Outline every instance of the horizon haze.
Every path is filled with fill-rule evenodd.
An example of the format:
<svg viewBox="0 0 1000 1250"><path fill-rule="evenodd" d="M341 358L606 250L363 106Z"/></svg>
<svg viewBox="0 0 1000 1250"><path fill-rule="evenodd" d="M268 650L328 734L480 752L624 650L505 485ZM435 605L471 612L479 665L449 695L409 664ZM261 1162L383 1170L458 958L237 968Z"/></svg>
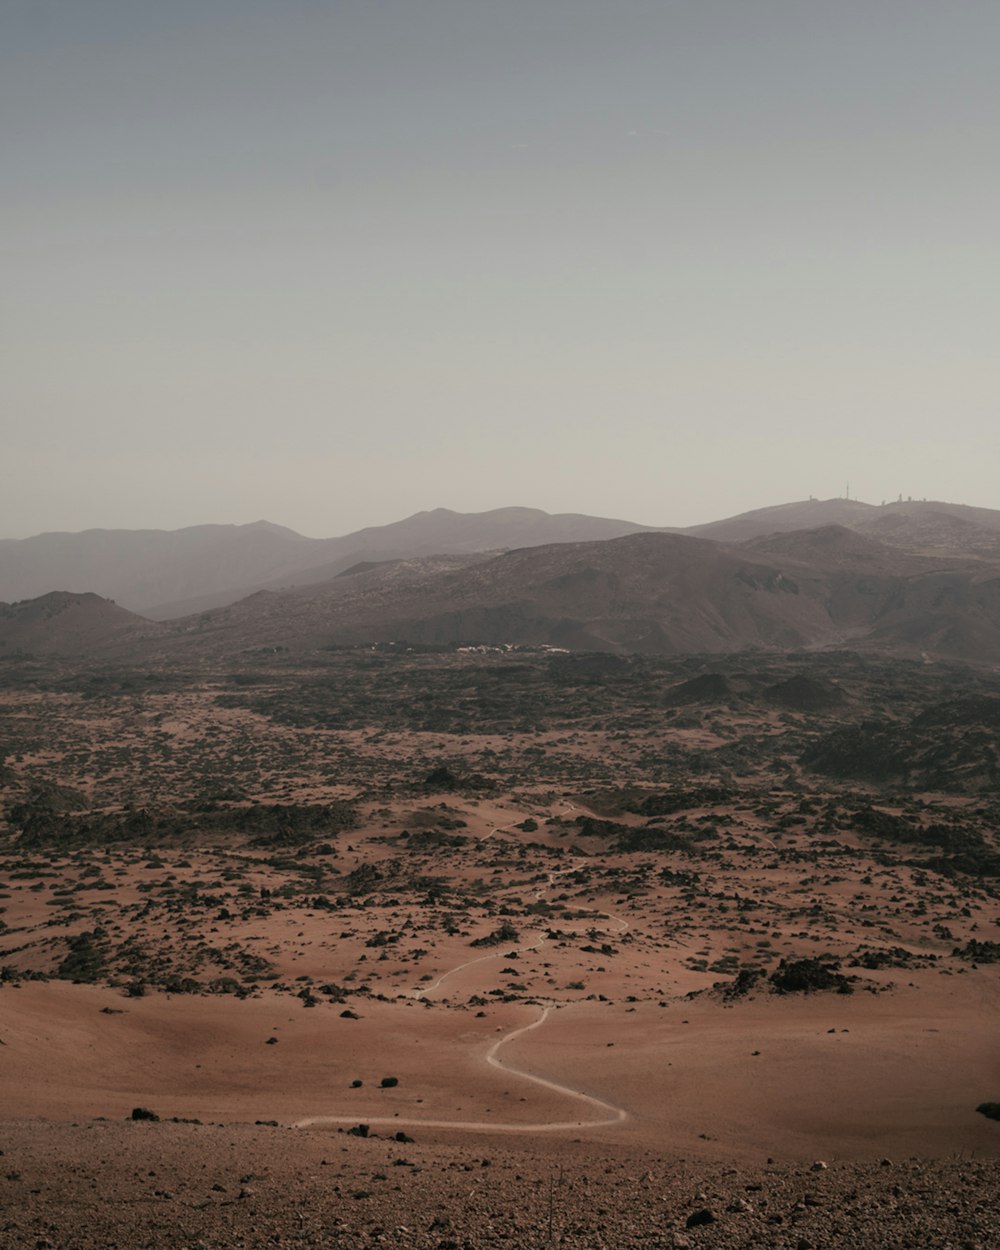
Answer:
<svg viewBox="0 0 1000 1250"><path fill-rule="evenodd" d="M947 8L922 0L812 7L781 0L700 4L547 0L478 7L449 0L383 4L186 0L156 8L111 0L73 4L13 0L0 15L6 233L0 535L101 528L168 528L271 516L305 534L337 534L437 506L476 512L520 501L549 510L630 517L642 524L687 526L787 498L830 495L941 497L998 507L994 336L1000 304L1000 174L994 158L1000 8L976 3Z"/></svg>

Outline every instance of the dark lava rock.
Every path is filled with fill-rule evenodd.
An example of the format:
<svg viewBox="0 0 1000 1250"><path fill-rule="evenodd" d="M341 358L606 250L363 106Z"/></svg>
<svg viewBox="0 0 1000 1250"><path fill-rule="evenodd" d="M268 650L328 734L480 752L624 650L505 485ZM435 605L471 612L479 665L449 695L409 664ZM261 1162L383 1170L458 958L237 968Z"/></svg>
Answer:
<svg viewBox="0 0 1000 1250"><path fill-rule="evenodd" d="M734 695L733 687L724 675L717 673L706 673L677 685L666 692L664 703L668 706L679 706L702 703L713 703L728 700Z"/></svg>
<svg viewBox="0 0 1000 1250"><path fill-rule="evenodd" d="M798 960L782 960L777 968L768 979L779 993L811 992L821 990L834 990L843 994L850 994L854 992L850 979L839 971L839 963L831 959L806 958Z"/></svg>
<svg viewBox="0 0 1000 1250"><path fill-rule="evenodd" d="M454 791L459 788L459 779L447 766L441 766L431 771L425 778L424 783L425 788L432 791Z"/></svg>
<svg viewBox="0 0 1000 1250"><path fill-rule="evenodd" d="M842 690L830 682L801 675L797 675L769 687L764 693L764 698L770 703L790 710L803 711L820 711L838 707L844 704L846 700Z"/></svg>

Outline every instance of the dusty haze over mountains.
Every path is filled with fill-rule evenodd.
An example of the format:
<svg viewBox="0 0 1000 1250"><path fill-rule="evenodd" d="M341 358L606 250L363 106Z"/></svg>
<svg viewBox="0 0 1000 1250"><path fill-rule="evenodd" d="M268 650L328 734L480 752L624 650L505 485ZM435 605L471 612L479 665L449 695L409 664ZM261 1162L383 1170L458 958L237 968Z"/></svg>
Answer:
<svg viewBox="0 0 1000 1250"><path fill-rule="evenodd" d="M0 535L98 528L167 528L272 517L311 537L347 532L438 506L471 513L519 503L684 527L788 498L851 493L873 501L905 495L998 505L995 334L1000 296L1000 167L995 159L1000 11L995 4L901 0L804 5L797 0L419 2L187 0L157 6L122 0L8 0L0 14L5 242Z"/></svg>
<svg viewBox="0 0 1000 1250"><path fill-rule="evenodd" d="M313 541L270 523L164 532L92 531L0 543L0 593L17 602L0 606L0 655L25 661L37 655L133 663L218 661L267 649L307 656L345 645L522 646L665 655L848 647L915 658L945 657L992 664L1000 660L1000 512L936 502L902 502L876 507L853 500L802 501L761 509L684 531L647 530L624 521L517 508L465 516L441 509L336 539Z"/></svg>

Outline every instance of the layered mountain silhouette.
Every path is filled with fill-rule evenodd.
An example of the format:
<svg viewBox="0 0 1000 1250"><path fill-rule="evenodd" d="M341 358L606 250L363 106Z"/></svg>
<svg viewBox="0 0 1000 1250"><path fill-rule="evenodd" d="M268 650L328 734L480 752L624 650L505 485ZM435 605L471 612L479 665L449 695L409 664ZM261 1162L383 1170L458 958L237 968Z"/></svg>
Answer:
<svg viewBox="0 0 1000 1250"><path fill-rule="evenodd" d="M234 603L154 624L92 595L62 593L3 608L0 614L0 654L82 655L140 661L218 659L276 647L302 653L324 647L404 641L412 645L544 645L575 650L669 654L844 647L992 662L1000 659L1000 553L992 555L1000 532L1000 513L940 504L898 504L881 508L841 500L787 505L718 523L743 538L723 541L680 532L642 531L588 541L559 541L496 552L478 547L506 535L630 526L626 523L586 517L551 517L519 508L484 514L425 513L397 525L350 536L353 552L317 564L304 555L293 585L258 591ZM268 526L235 528L218 542L243 551L247 530L262 530L260 550L317 542ZM454 550L393 556L385 531L418 547L450 543ZM822 524L795 528L791 521L818 517ZM828 520L839 512L851 526Z"/></svg>
<svg viewBox="0 0 1000 1250"><path fill-rule="evenodd" d="M422 512L396 523L363 529L339 538L313 539L266 521L245 525L205 525L176 530L90 530L79 533L48 533L22 540L0 540L0 601L13 602L57 590L94 592L153 619L167 619L237 601L259 589L278 589L328 580L355 564L451 553L465 553L615 537L645 529L631 522L573 514L551 515L535 508L506 508L468 515L444 509Z"/></svg>
<svg viewBox="0 0 1000 1250"><path fill-rule="evenodd" d="M288 528L262 521L247 525L206 525L177 530L90 530L79 533L49 533L22 540L0 540L0 601L14 602L58 590L97 593L149 618L164 620L233 603L261 589L280 590L324 582L357 565L434 555L492 552L551 544L604 540L642 532L671 532L728 543L836 525L873 537L889 546L915 553L1000 560L1000 512L943 503L896 503L879 507L852 500L805 501L761 509L687 529L653 529L630 521L577 514L550 514L531 508L503 508L470 515L437 508L400 521L329 539L309 539Z"/></svg>

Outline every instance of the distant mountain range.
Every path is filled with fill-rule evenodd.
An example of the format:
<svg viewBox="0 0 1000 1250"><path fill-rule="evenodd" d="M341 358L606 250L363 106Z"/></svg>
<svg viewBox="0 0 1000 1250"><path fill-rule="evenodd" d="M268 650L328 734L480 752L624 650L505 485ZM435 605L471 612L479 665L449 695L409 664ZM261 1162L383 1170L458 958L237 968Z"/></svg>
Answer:
<svg viewBox="0 0 1000 1250"><path fill-rule="evenodd" d="M275 526L201 527L172 534L91 531L81 535L49 535L0 546L0 578L30 551L66 561L76 539L85 578L90 566L112 577L114 553L125 553L118 576L154 597L164 585L202 590L198 610L173 620L147 620L96 594L58 591L0 608L0 654L83 656L141 662L221 660L268 647L305 652L326 646L403 640L416 644L541 644L572 649L661 653L846 647L1000 662L1000 512L936 503L900 503L879 507L846 500L804 502L763 509L687 531L650 531L629 522L510 509L467 516L441 510L339 539L310 540ZM252 571L261 585L236 602L203 607L212 597L230 597L212 578L233 587ZM42 557L30 576L42 579Z"/></svg>
<svg viewBox="0 0 1000 1250"><path fill-rule="evenodd" d="M246 525L205 525L176 530L89 530L78 533L48 533L22 540L0 540L0 601L13 602L60 590L96 593L149 618L162 620L231 603L262 589L279 589L325 581L356 564L422 556L475 552L618 537L644 529L631 522L571 514L552 515L529 508L507 508L467 515L443 509L422 512L393 524L363 529L339 538L312 539L264 520Z"/></svg>

